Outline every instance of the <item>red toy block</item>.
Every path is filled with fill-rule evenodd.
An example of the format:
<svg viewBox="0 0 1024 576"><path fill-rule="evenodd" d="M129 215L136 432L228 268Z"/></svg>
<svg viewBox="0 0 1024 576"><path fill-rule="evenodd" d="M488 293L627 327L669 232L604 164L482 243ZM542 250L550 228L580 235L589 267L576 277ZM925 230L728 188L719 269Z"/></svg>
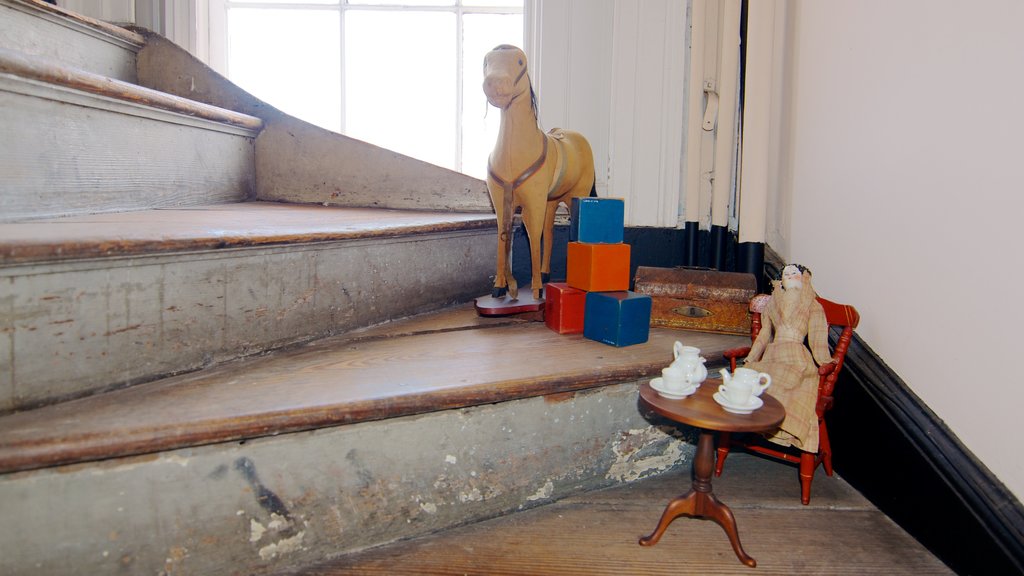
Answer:
<svg viewBox="0 0 1024 576"><path fill-rule="evenodd" d="M547 283L544 288L545 304L545 324L552 330L560 334L575 334L582 333L584 328L584 317L586 297L586 292L571 287L564 283Z"/></svg>
<svg viewBox="0 0 1024 576"><path fill-rule="evenodd" d="M630 271L630 245L624 243L612 244L598 244L575 242L569 242L567 249L567 284L571 287L589 292L625 291L629 289Z"/></svg>

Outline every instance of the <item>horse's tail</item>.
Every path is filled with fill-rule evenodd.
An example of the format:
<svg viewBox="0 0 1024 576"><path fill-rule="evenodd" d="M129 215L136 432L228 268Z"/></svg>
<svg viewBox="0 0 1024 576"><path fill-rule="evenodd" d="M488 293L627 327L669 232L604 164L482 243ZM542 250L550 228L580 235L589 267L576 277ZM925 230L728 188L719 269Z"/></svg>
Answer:
<svg viewBox="0 0 1024 576"><path fill-rule="evenodd" d="M596 172L595 170L594 179L594 180L592 184L592 188L589 195L591 197L597 197L596 186Z"/></svg>

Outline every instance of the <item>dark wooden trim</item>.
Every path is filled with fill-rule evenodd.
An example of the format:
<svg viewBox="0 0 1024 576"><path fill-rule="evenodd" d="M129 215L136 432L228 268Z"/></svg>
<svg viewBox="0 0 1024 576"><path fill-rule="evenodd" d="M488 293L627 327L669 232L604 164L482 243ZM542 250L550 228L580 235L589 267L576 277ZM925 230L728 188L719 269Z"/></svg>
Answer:
<svg viewBox="0 0 1024 576"><path fill-rule="evenodd" d="M859 337L855 336L848 352L845 367L835 394L835 408L829 416L836 471L894 520L960 574L1024 574L1024 506L960 441L953 433ZM1015 457L1016 441L1005 439L992 439L1008 443L1007 458Z"/></svg>

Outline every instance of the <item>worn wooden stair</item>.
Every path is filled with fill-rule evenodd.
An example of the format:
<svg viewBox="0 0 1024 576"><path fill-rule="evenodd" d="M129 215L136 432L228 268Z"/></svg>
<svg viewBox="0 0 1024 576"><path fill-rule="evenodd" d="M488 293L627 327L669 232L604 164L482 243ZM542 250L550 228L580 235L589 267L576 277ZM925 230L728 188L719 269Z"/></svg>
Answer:
<svg viewBox="0 0 1024 576"><path fill-rule="evenodd" d="M0 143L0 303L0 413L31 408L180 373L467 300L488 290L496 237L482 182L299 122L262 103L161 37L88 19L35 0L0 0L0 75L0 121L6 136Z"/></svg>
<svg viewBox="0 0 1024 576"><path fill-rule="evenodd" d="M668 364L676 338L701 347L712 360L743 338L653 329L650 342L622 349L550 331L542 323L478 317L469 305L455 309L322 340L272 355L235 361L207 370L0 417L0 503L19 523L0 526L0 571L36 566L47 572L113 573L122 565L144 573L163 567L182 574L258 573L311 563L330 555L353 551L553 501L573 493L656 474L680 466L693 449L684 437L645 421L636 406L636 382ZM58 554L46 543L65 542Z"/></svg>

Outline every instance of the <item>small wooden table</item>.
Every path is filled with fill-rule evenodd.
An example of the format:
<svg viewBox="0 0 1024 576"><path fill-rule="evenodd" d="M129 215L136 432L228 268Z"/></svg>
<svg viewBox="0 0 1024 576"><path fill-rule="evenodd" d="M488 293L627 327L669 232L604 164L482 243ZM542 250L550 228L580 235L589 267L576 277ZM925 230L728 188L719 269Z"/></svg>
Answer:
<svg viewBox="0 0 1024 576"><path fill-rule="evenodd" d="M676 422L698 427L700 431L697 449L693 464L694 477L691 490L687 493L670 501L666 507L654 532L638 541L642 546L651 546L656 544L672 521L682 515L710 518L724 528L736 554L743 563L751 567L756 567L756 560L746 554L741 546L734 517L730 509L713 495L711 480L714 463L713 431L742 432L761 432L771 430L779 426L785 417L785 410L779 402L767 394L761 395L764 405L750 414L740 415L725 411L712 397L722 383L719 379L709 379L704 382L695 394L683 399L670 399L660 396L647 382L640 386L640 404L658 414Z"/></svg>

